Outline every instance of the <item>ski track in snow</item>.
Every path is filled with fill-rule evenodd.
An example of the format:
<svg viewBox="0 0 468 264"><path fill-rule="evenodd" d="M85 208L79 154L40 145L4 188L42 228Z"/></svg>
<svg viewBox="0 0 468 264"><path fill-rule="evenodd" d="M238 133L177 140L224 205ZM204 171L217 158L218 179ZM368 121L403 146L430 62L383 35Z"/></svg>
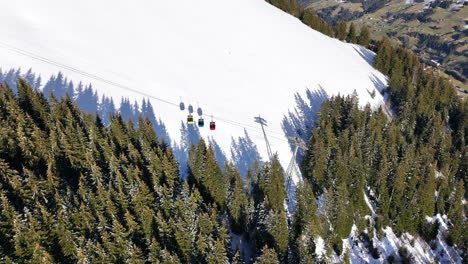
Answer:
<svg viewBox="0 0 468 264"><path fill-rule="evenodd" d="M378 91L373 99L371 91L385 89L386 77L372 67L373 53L356 45L347 44L326 36L305 26L297 19L261 0L191 0L169 1L158 0L145 2L143 6L123 0L83 1L70 2L55 0L40 1L20 0L1 3L0 43L4 43L93 74L151 95L178 104L182 96L184 103L202 107L203 112L259 128L246 127L248 132L264 160L268 160L266 148L260 128L252 119L259 114L268 121L268 134L273 151L278 153L282 166L286 168L291 157L290 147L282 131L281 121L295 106L295 93L304 96L306 88L315 89L321 85L328 95L357 93L362 104L380 105L385 101ZM120 102L123 96L141 102L143 96L43 62L13 52L0 45L0 67L4 69L20 67L24 70L31 68L45 79L61 70L73 82L92 83L98 93L113 97L115 102ZM150 99L158 118L164 122L174 144L180 141L181 136L180 125L188 113L182 112L176 107ZM218 120L217 130L213 132L205 128L199 131L204 138L212 137L230 159L231 139L244 135L244 128Z"/></svg>

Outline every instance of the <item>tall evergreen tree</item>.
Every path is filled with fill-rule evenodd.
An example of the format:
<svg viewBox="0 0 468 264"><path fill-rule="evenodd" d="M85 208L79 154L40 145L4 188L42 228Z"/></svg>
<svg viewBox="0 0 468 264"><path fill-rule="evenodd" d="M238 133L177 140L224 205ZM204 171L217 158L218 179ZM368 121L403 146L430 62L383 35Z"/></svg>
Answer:
<svg viewBox="0 0 468 264"><path fill-rule="evenodd" d="M448 213L449 218L452 223L452 227L450 230L450 234L454 242L460 246L465 248L468 246L467 243L468 234L467 227L468 225L466 219L464 219L464 206L462 201L465 192L464 185L464 181L460 180L457 185L455 193L452 199L452 205Z"/></svg>
<svg viewBox="0 0 468 264"><path fill-rule="evenodd" d="M291 241L290 245L292 254L289 258L291 262L310 263L313 261L315 253L315 244L314 239L320 235L321 227L320 220L318 216L316 201L312 190L310 186L307 182L304 182L299 184L296 190L296 198L297 200L296 209L293 217L291 231Z"/></svg>
<svg viewBox="0 0 468 264"><path fill-rule="evenodd" d="M340 21L337 26L336 29L336 35L339 40L344 41L346 39L347 35L347 27L346 22L342 21Z"/></svg>
<svg viewBox="0 0 468 264"><path fill-rule="evenodd" d="M267 248L269 247L265 245L265 247L263 248L261 256L258 257L254 263L257 264L278 264L280 263L278 259L277 255L274 249Z"/></svg>
<svg viewBox="0 0 468 264"><path fill-rule="evenodd" d="M283 170L280 163L277 155L275 155L271 161L271 165L266 172L264 176L262 184L263 184L263 189L265 194L268 201L269 206L275 211L280 212L284 210L284 206L286 197L286 192L284 183L284 179Z"/></svg>
<svg viewBox="0 0 468 264"><path fill-rule="evenodd" d="M227 164L225 168L225 177L229 179L228 200L228 205L227 205L230 216L231 227L236 234L242 234L245 229L247 222L247 209L248 203L243 181L239 173L235 167L231 164Z"/></svg>
<svg viewBox="0 0 468 264"><path fill-rule="evenodd" d="M346 38L347 42L352 43L357 43L357 34L355 24L352 22L351 21L349 28L348 33Z"/></svg>
<svg viewBox="0 0 468 264"><path fill-rule="evenodd" d="M364 24L361 28L359 37L358 38L358 44L364 47L368 47L371 39L370 37L370 33L369 28L365 25Z"/></svg>

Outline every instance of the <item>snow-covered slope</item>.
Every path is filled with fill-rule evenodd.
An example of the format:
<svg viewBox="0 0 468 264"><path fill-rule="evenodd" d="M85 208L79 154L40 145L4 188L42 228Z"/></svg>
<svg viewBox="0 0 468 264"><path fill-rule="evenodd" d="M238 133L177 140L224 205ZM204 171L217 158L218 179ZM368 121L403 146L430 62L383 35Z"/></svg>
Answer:
<svg viewBox="0 0 468 264"><path fill-rule="evenodd" d="M378 91L373 99L370 94L376 89L382 89L386 83L385 77L371 66L372 53L358 46L343 43L308 28L295 18L261 0L188 0L170 1L164 0L142 1L104 0L62 1L58 0L36 1L32 0L26 1L1 1L0 36L0 67L4 69L12 67L31 68L45 78L60 71L76 82L92 83L99 93L113 96L118 103L122 96L141 101L142 95L59 66L11 51L11 47L15 47L133 89L178 104L181 99L187 104L199 105L207 115L214 115L218 130L201 129L201 134L206 137L213 137L229 157L232 138L243 136L245 127L265 160L266 148L259 125L253 122L254 116L260 115L268 121L268 133L273 152L277 152L285 168L291 156L290 147L282 132L281 121L284 115L295 106L295 92L304 95L306 87L316 89L320 84L329 95L351 94L355 89L362 103L381 104L384 100ZM151 99L157 115L164 121L171 137L177 141L180 137L181 121L185 120L188 111L181 112L177 106Z"/></svg>

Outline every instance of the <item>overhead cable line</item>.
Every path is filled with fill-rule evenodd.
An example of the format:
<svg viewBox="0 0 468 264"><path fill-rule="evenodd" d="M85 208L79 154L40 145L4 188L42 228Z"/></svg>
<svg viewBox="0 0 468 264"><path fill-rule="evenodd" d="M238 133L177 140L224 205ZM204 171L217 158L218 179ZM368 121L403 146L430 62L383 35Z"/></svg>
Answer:
<svg viewBox="0 0 468 264"><path fill-rule="evenodd" d="M137 94L177 107L180 105L161 98L152 95L119 83L79 69L69 65L55 61L28 51L0 41L0 46L6 49L42 62L73 72L98 81L126 90L130 91ZM235 121L206 113L206 115L212 116L218 120L236 126L241 127L247 130L254 129L261 133L262 129L245 123ZM271 138L285 142L289 142L288 140L270 135ZM285 135L282 133L265 129L266 131L280 135Z"/></svg>

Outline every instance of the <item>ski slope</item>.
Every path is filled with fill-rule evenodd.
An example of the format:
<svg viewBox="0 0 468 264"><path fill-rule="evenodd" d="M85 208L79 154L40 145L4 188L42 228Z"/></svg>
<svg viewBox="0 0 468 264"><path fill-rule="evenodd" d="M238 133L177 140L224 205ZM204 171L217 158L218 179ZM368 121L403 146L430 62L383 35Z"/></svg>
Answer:
<svg viewBox="0 0 468 264"><path fill-rule="evenodd" d="M384 100L379 91L373 99L370 94L385 87L387 78L371 66L372 53L357 46L344 43L326 36L309 28L293 17L261 0L183 0L175 1L159 0L135 2L119 0L86 0L69 2L56 0L34 1L34 0L1 1L2 15L0 19L0 67L4 69L14 67L31 68L45 79L60 71L75 82L92 83L99 93L114 97L116 103L123 96L141 102L142 98L149 96L157 115L165 124L175 145L181 139L181 124L189 113L180 111L177 106L182 98L186 105L201 106L207 122L212 114L217 122L217 131L211 131L206 127L200 131L205 138L213 137L229 158L232 139L244 135L244 128L255 143L264 160L268 160L266 148L260 126L252 121L255 116L260 115L268 121L267 131L273 152L277 152L285 169L291 157L289 144L282 131L281 121L286 114L295 107L295 92L304 95L306 88L315 89L320 85L330 95L358 93L361 104L371 103L374 107L382 104ZM164 99L171 103L161 102L153 97ZM89 74L99 76L101 80L89 76ZM101 79L113 81L113 85Z"/></svg>

